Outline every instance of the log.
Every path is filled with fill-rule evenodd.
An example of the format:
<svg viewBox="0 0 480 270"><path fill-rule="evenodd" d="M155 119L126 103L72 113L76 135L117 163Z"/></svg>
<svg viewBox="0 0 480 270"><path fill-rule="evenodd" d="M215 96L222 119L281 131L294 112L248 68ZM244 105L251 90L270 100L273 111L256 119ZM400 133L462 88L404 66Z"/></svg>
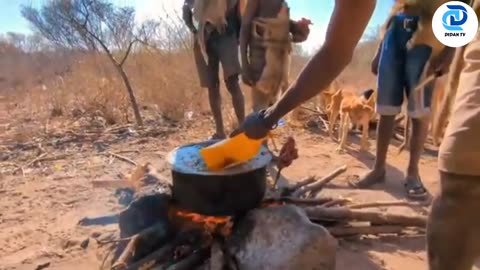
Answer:
<svg viewBox="0 0 480 270"><path fill-rule="evenodd" d="M360 210L350 209L346 207L329 208L323 207L309 207L304 209L308 217L315 220L342 221L348 220L351 221L363 221L378 225L398 225L412 227L418 227L425 228L428 219L424 216L416 215L403 215Z"/></svg>
<svg viewBox="0 0 480 270"><path fill-rule="evenodd" d="M326 229L334 236L337 237L344 237L358 235L368 235L391 234L397 234L402 232L406 227L402 226L388 225L383 226L365 226L343 227L331 227Z"/></svg>
<svg viewBox="0 0 480 270"><path fill-rule="evenodd" d="M380 202L362 203L350 205L349 206L350 209L362 209L366 208L387 207L396 207L394 206L400 207L404 206L409 207L420 207L427 206L426 204L414 203L409 202L405 201L387 201L383 202Z"/></svg>
<svg viewBox="0 0 480 270"><path fill-rule="evenodd" d="M325 207L342 206L344 206L346 204L351 203L352 201L351 199L347 198L338 198L340 199L335 199L325 203L320 206Z"/></svg>
<svg viewBox="0 0 480 270"><path fill-rule="evenodd" d="M222 270L224 267L224 254L222 250L222 246L220 242L218 240L214 240L211 249L210 261L209 266L209 270Z"/></svg>
<svg viewBox="0 0 480 270"><path fill-rule="evenodd" d="M265 199L262 203L267 203L265 204L272 203L276 203L276 202L293 204L298 205L315 206L322 205L331 201L336 200L336 199L328 197L319 198L311 199L307 199L291 197L281 197L279 198L269 198Z"/></svg>
<svg viewBox="0 0 480 270"><path fill-rule="evenodd" d="M347 170L347 166L345 165L338 168L332 172L328 175L324 177L317 182L313 184L309 185L302 189L297 191L292 194L292 197L297 197L297 198L301 197L309 192L310 192L310 196L308 197L312 198L316 196L318 192L320 192L324 187L338 176L343 173Z"/></svg>
<svg viewBox="0 0 480 270"><path fill-rule="evenodd" d="M190 270L200 265L207 259L210 254L210 247L206 247L208 248L203 248L199 250L198 250L186 258L177 263L174 264L167 268L167 270ZM159 268L162 269L164 268Z"/></svg>
<svg viewBox="0 0 480 270"><path fill-rule="evenodd" d="M163 262L169 259L172 255L174 251L176 245L175 241L167 244L161 248L150 254L144 258L132 264L126 268L123 269L127 270L131 270L148 269L159 263Z"/></svg>
<svg viewBox="0 0 480 270"><path fill-rule="evenodd" d="M129 241L128 238L124 239L129 242L114 265L111 268L115 270L124 269L138 256L142 255L140 249L144 253L146 249L150 248L154 246L163 241L167 240L169 232L165 227L165 222L159 222L143 230L139 233L131 237Z"/></svg>
<svg viewBox="0 0 480 270"><path fill-rule="evenodd" d="M290 187L288 187L288 191L291 193L293 193L302 188L317 181L318 180L316 176L310 176L305 179L300 181L294 185Z"/></svg>

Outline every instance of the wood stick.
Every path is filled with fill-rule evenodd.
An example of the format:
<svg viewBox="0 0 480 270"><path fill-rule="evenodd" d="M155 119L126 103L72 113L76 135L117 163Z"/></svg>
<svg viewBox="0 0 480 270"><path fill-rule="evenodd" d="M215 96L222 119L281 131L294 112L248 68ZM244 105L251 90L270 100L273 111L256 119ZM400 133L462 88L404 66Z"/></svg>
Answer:
<svg viewBox="0 0 480 270"><path fill-rule="evenodd" d="M131 164L135 166L137 166L137 163L129 158L112 152L106 152L105 155L110 156L112 156L118 159Z"/></svg>
<svg viewBox="0 0 480 270"><path fill-rule="evenodd" d="M210 253L210 249L209 247L207 248L203 248L195 252L183 260L167 268L167 270L190 270L199 265L205 260L207 259Z"/></svg>
<svg viewBox="0 0 480 270"><path fill-rule="evenodd" d="M333 180L338 176L343 173L347 170L347 166L343 165L332 172L328 175L324 177L317 182L313 184L306 186L305 188L291 195L298 198L301 197L307 193L310 192L310 198L314 197L319 191L324 188L324 186Z"/></svg>
<svg viewBox="0 0 480 270"><path fill-rule="evenodd" d="M294 185L288 188L288 190L292 193L296 192L297 190L302 188L303 187L313 183L317 181L318 180L316 176L310 176L305 179L300 181Z"/></svg>
<svg viewBox="0 0 480 270"><path fill-rule="evenodd" d="M113 270L116 270L125 269L132 259L137 246L139 241L139 235L134 235L129 241L127 245L115 263L112 267Z"/></svg>
<svg viewBox="0 0 480 270"><path fill-rule="evenodd" d="M426 204L414 203L409 202L405 201L387 201L383 202L380 202L362 203L350 205L349 204L348 208L353 209L375 208L378 207L392 207L397 206L402 207L400 206L415 207L419 207L426 206Z"/></svg>
<svg viewBox="0 0 480 270"><path fill-rule="evenodd" d="M335 199L325 203L320 206L325 207L331 207L339 205L340 206L344 206L344 205L352 202L352 200L348 198L341 198L339 199Z"/></svg>
<svg viewBox="0 0 480 270"><path fill-rule="evenodd" d="M384 226L364 226L342 227L338 226L326 228L334 237L342 237L358 235L367 235L390 234L395 234L400 233L406 228L403 226L386 225Z"/></svg>
<svg viewBox="0 0 480 270"><path fill-rule="evenodd" d="M127 270L131 270L148 269L148 267L151 267L158 263L166 260L171 256L172 256L176 243L172 242L167 244L161 248L155 251L139 261L132 264L126 268L123 268L123 269ZM112 269L116 270L116 267Z"/></svg>
<svg viewBox="0 0 480 270"><path fill-rule="evenodd" d="M223 253L221 244L218 240L214 240L212 245L211 248L211 253L210 257L209 270L222 270L224 266L224 253Z"/></svg>
<svg viewBox="0 0 480 270"><path fill-rule="evenodd" d="M308 217L315 220L336 220L343 221L347 220L356 221L364 221L379 225L397 225L426 228L427 219L425 216L415 215L405 215L385 213L350 209L346 207L331 208L319 207L309 207L304 209Z"/></svg>
<svg viewBox="0 0 480 270"><path fill-rule="evenodd" d="M287 203L299 205L304 205L315 206L322 205L328 202L335 200L334 198L327 197L311 199L307 199L291 197L283 197L276 199L277 198L266 199L262 202L265 203L283 202Z"/></svg>
<svg viewBox="0 0 480 270"><path fill-rule="evenodd" d="M165 228L165 224L162 222L158 222L135 235L131 236L129 241L127 245L120 256L112 267L114 269L125 269L130 263L135 254L140 246L153 241L156 242L160 242L166 240L169 232Z"/></svg>

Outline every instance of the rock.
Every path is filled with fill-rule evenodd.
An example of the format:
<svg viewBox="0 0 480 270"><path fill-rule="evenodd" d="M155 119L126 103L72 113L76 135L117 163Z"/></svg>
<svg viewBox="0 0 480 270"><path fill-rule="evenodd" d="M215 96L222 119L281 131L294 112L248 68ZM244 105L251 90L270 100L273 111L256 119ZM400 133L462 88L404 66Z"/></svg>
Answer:
<svg viewBox="0 0 480 270"><path fill-rule="evenodd" d="M78 245L81 243L78 240L74 239L65 239L67 240L63 240L61 244L62 248L65 250Z"/></svg>
<svg viewBox="0 0 480 270"><path fill-rule="evenodd" d="M250 212L240 221L232 235L227 242L228 251L236 258L239 270L268 270L272 269L281 270L334 270L337 242L324 227L311 222L300 208L292 205L256 209Z"/></svg>
<svg viewBox="0 0 480 270"><path fill-rule="evenodd" d="M90 236L93 238L95 238L95 239L100 237L102 234L101 232L95 231L96 232L92 232Z"/></svg>
<svg viewBox="0 0 480 270"><path fill-rule="evenodd" d="M80 247L84 249L86 249L88 247L89 243L89 238L84 239L80 244Z"/></svg>
<svg viewBox="0 0 480 270"><path fill-rule="evenodd" d="M35 269L36 270L41 270L45 269L49 267L51 263L49 262L44 262L46 263L38 264Z"/></svg>
<svg viewBox="0 0 480 270"><path fill-rule="evenodd" d="M135 200L123 211L119 215L119 219L120 237L123 238L132 236L149 227L159 222L165 222L168 227L168 211L169 203L171 199L170 195L164 194L153 194L144 196Z"/></svg>

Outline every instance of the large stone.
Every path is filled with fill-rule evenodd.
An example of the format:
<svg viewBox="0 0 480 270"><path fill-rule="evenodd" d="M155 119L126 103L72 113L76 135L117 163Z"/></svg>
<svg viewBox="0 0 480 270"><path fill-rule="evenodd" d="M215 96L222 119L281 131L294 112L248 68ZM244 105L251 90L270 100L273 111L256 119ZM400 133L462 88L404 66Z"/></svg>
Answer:
<svg viewBox="0 0 480 270"><path fill-rule="evenodd" d="M232 235L227 242L227 246L230 252L236 259L240 270L313 270L334 270L337 242L324 227L311 222L300 208L290 205L285 206L277 206L254 210L239 222Z"/></svg>

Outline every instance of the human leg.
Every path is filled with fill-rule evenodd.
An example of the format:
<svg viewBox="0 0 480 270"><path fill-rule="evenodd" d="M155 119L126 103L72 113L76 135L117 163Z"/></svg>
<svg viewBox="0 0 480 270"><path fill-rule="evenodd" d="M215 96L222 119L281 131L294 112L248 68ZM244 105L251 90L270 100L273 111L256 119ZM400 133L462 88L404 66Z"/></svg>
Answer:
<svg viewBox="0 0 480 270"><path fill-rule="evenodd" d="M215 125L215 134L211 137L214 139L218 139L225 138L224 126L223 123L221 105L221 99L218 74L219 70L219 61L217 56L214 50L209 46L207 46L207 53L209 57L208 63L205 62L203 57L200 51L199 46L196 41L194 44L194 52L195 60L200 81L201 87L208 89L208 93L209 105L211 110Z"/></svg>
<svg viewBox="0 0 480 270"><path fill-rule="evenodd" d="M244 121L245 115L245 105L244 96L242 92L239 84L238 75L232 75L225 80L226 87L230 94L232 98L232 102L234 109L238 122L238 123L242 123Z"/></svg>
<svg viewBox="0 0 480 270"><path fill-rule="evenodd" d="M428 135L428 131L430 120L430 111L434 84L432 83L418 91L415 89L419 82L422 74L431 54L431 47L424 45L416 45L407 52L406 70L408 103L408 115L412 121L412 135L410 139L410 157L407 172L405 187L408 196L415 198L419 197L423 198L427 193L421 181L419 170L419 161L424 149L424 144Z"/></svg>
<svg viewBox="0 0 480 270"><path fill-rule="evenodd" d="M477 212L480 205L480 176L469 176L440 172L441 184L441 191L438 197L434 200L428 221L427 230L427 251L429 267L430 270L471 270L475 260L480 254L480 217Z"/></svg>
<svg viewBox="0 0 480 270"><path fill-rule="evenodd" d="M375 184L385 181L386 169L386 162L389 144L394 132L395 122L395 116L401 112L401 106L403 102L404 90L404 60L399 53L395 50L382 49L379 66L376 108L376 112L381 115L377 126L376 143L376 156L373 169L361 177L358 181L350 182L350 185L357 188L368 188Z"/></svg>
<svg viewBox="0 0 480 270"><path fill-rule="evenodd" d="M224 74L224 78L226 87L230 94L232 98L232 102L237 119L239 123L243 123L245 116L245 107L244 96L241 90L239 83L238 77L241 71L240 63L238 57L238 43L236 35L234 34L226 34L219 39L215 45Z"/></svg>

